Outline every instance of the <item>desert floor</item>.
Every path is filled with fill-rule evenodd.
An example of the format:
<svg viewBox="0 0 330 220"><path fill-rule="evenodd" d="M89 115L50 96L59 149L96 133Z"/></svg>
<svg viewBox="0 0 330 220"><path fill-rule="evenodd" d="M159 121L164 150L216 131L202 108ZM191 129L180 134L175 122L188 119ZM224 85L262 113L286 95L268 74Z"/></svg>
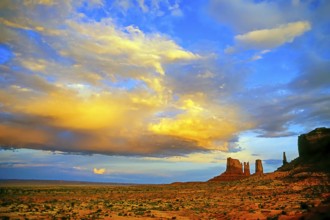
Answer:
<svg viewBox="0 0 330 220"><path fill-rule="evenodd" d="M330 195L330 189L329 176L321 173L304 173L288 178L286 172L278 172L232 182L202 183L176 183L165 185L124 185L90 184L56 184L48 183L0 182L0 219L7 219L142 219L299 219L302 215L306 219L325 218L329 217Z"/></svg>

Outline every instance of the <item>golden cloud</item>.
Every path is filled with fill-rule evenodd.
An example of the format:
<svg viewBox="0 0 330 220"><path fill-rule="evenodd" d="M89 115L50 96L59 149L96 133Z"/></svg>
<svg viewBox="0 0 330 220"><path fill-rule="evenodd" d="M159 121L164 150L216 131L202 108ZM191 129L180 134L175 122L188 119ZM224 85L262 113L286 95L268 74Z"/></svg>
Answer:
<svg viewBox="0 0 330 220"><path fill-rule="evenodd" d="M106 170L107 169L101 168L100 169L94 168L93 171L94 174L102 175L105 174Z"/></svg>
<svg viewBox="0 0 330 220"><path fill-rule="evenodd" d="M167 135L176 137L196 142L198 145L210 150L228 150L228 145L221 143L221 140L228 140L234 136L232 135L243 129L247 129L251 124L244 122L243 114L239 114L238 110L232 106L218 106L212 103L208 100L200 100L200 94L196 94L197 101L199 98L199 103L189 98L181 101L181 107L179 107L185 111L183 113L171 118L161 118L158 123L153 123L149 124L149 130L157 134Z"/></svg>
<svg viewBox="0 0 330 220"><path fill-rule="evenodd" d="M53 1L39 1L46 7L52 7L60 16L63 28L58 29L51 17L30 16L18 5L8 8L20 16L16 18L9 16L0 20L6 35L1 39L12 46L15 54L10 63L20 68L0 65L5 81L0 89L0 143L20 147L48 149L65 151L109 154L168 155L184 154L202 150L229 150L225 143L239 132L250 126L237 106L216 100L212 95L187 91L183 93L176 91L185 82L171 83L170 77L177 77L166 67L190 65L197 61L204 62L201 56L185 49L167 36L156 33L147 34L134 26L122 27L116 26L109 18L98 21L85 21L76 16L65 17L65 13L74 13L73 5L62 2L64 9L60 12L57 4L50 6ZM31 43L30 38L23 34L26 29L34 31L43 37L44 44ZM210 74L205 69L205 79L215 78L217 73ZM56 52L56 60L49 52L49 47ZM31 6L32 13L39 9ZM171 116L172 110L180 113Z"/></svg>

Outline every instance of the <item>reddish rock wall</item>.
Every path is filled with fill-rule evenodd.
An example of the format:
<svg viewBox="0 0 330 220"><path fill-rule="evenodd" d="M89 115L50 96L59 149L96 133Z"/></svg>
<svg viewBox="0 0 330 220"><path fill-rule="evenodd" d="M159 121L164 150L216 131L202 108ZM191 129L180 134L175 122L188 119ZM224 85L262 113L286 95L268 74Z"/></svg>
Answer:
<svg viewBox="0 0 330 220"><path fill-rule="evenodd" d="M238 174L243 174L242 163L237 159L233 159L230 157L228 158L227 159L227 167L225 172L227 173Z"/></svg>
<svg viewBox="0 0 330 220"><path fill-rule="evenodd" d="M246 176L250 176L250 169L249 162L244 162L244 175Z"/></svg>
<svg viewBox="0 0 330 220"><path fill-rule="evenodd" d="M259 159L256 160L255 169L255 174L260 175L258 174L263 174L263 170L262 161Z"/></svg>
<svg viewBox="0 0 330 220"><path fill-rule="evenodd" d="M232 181L241 179L246 177L243 172L243 169L242 164L238 159L234 159L229 157L228 159L227 157L227 164L226 171L220 175L213 178L208 181Z"/></svg>
<svg viewBox="0 0 330 220"><path fill-rule="evenodd" d="M303 134L298 137L298 145L299 157L304 158L310 158L314 156L315 155L323 155L325 156L330 154L330 128L316 128L316 129L306 134Z"/></svg>

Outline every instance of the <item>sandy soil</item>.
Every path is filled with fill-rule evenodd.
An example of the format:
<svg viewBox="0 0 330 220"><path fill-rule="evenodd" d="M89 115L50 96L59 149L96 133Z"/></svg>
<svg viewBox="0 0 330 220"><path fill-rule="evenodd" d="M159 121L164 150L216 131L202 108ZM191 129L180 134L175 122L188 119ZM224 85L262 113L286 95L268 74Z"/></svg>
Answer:
<svg viewBox="0 0 330 220"><path fill-rule="evenodd" d="M303 216L307 219L323 218L330 217L330 188L329 175L308 173L301 176L287 178L287 173L278 172L261 176L255 176L240 181L211 183L177 183L166 185L105 185L81 184L24 184L7 182L0 184L0 219L111 219L115 220L130 219L233 219L298 219Z"/></svg>

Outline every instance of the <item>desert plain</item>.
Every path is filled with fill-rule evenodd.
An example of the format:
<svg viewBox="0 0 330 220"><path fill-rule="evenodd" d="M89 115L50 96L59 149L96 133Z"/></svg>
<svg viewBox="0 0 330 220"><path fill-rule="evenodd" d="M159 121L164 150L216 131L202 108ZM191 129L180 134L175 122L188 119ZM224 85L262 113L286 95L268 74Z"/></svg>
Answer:
<svg viewBox="0 0 330 220"><path fill-rule="evenodd" d="M270 173L258 176L252 176L246 179L228 182L203 182L177 183L158 185L118 185L75 182L9 181L2 181L0 187L0 219L7 219L124 219L231 219L329 219L330 193L329 177L327 173L317 172L303 172L295 173L287 171Z"/></svg>

